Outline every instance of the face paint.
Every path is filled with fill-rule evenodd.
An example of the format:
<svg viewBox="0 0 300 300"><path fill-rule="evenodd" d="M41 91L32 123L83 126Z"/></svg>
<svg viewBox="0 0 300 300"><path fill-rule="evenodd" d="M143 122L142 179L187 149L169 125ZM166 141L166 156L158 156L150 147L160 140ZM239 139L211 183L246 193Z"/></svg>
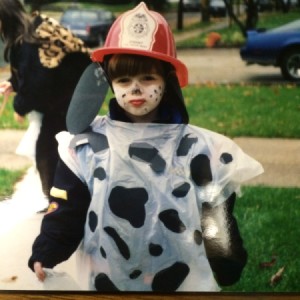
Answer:
<svg viewBox="0 0 300 300"><path fill-rule="evenodd" d="M142 117L147 115L155 110L158 106L163 96L165 88L165 83L163 79L160 75L154 73L152 74L141 74L134 76L124 76L117 78L112 81L112 86L114 90L115 96L118 103L129 115L135 116ZM141 117L141 121L144 119Z"/></svg>

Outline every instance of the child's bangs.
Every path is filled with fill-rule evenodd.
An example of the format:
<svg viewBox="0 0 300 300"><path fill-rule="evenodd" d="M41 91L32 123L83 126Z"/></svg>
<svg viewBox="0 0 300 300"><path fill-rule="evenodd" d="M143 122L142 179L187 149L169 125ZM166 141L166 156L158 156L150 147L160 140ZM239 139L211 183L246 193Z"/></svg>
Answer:
<svg viewBox="0 0 300 300"><path fill-rule="evenodd" d="M162 64L159 60L149 57L134 55L121 54L121 55L113 55L109 61L108 72L108 77L112 80L118 77L127 76L133 76L144 73L151 73L155 72L163 76L163 68Z"/></svg>

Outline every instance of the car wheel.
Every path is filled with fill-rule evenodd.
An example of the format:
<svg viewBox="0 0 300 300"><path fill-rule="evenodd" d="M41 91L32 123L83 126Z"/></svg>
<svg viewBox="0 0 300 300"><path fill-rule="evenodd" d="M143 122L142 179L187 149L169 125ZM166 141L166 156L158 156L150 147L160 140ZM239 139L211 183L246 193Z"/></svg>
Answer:
<svg viewBox="0 0 300 300"><path fill-rule="evenodd" d="M297 49L292 49L286 52L283 57L281 61L281 65L280 66L283 77L289 80L298 81L300 81L300 48L295 48Z"/></svg>

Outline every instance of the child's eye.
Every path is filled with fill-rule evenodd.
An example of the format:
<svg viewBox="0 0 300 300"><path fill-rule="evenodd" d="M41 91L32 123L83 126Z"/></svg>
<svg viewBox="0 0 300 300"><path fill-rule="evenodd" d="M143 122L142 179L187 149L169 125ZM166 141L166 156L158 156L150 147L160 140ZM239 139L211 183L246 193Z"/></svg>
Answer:
<svg viewBox="0 0 300 300"><path fill-rule="evenodd" d="M130 82L130 78L128 77L122 77L118 78L114 81L117 83L122 84Z"/></svg>
<svg viewBox="0 0 300 300"><path fill-rule="evenodd" d="M151 81L156 79L157 78L153 75L145 75L145 77L144 75L142 79L146 81Z"/></svg>

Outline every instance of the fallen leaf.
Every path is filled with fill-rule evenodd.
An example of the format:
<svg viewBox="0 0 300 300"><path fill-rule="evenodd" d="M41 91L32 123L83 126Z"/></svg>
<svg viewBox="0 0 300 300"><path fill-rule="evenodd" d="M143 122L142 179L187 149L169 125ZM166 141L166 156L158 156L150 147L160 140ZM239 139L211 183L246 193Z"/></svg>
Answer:
<svg viewBox="0 0 300 300"><path fill-rule="evenodd" d="M266 262L262 262L259 264L260 268L269 268L275 265L276 261L276 257L274 255L271 260L271 261Z"/></svg>
<svg viewBox="0 0 300 300"><path fill-rule="evenodd" d="M3 279L1 281L6 283L10 283L14 282L19 278L16 276L11 276L11 277Z"/></svg>
<svg viewBox="0 0 300 300"><path fill-rule="evenodd" d="M284 271L285 267L280 268L271 278L270 281L271 286L273 286L279 282L282 278L282 275Z"/></svg>

